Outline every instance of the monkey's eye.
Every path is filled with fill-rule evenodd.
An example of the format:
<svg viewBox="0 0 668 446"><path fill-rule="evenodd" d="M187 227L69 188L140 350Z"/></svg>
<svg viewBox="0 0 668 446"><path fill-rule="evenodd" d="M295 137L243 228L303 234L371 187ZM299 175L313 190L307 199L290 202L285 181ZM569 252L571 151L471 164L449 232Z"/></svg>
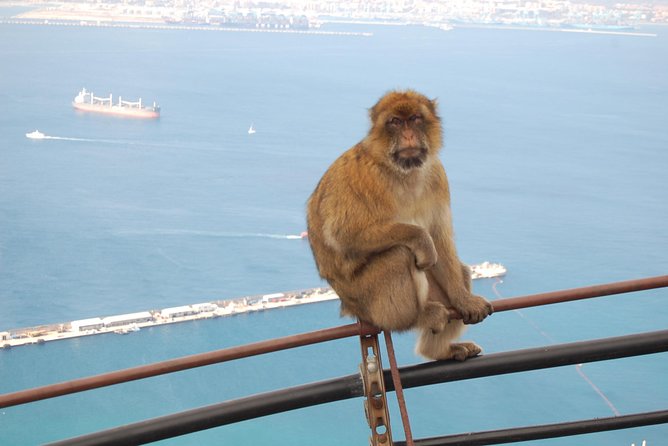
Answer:
<svg viewBox="0 0 668 446"><path fill-rule="evenodd" d="M417 114L413 115L411 115L408 120L412 123L421 123L422 121L422 116Z"/></svg>
<svg viewBox="0 0 668 446"><path fill-rule="evenodd" d="M394 118L390 119L389 124L393 126L400 126L403 122L400 118L396 117L392 117Z"/></svg>

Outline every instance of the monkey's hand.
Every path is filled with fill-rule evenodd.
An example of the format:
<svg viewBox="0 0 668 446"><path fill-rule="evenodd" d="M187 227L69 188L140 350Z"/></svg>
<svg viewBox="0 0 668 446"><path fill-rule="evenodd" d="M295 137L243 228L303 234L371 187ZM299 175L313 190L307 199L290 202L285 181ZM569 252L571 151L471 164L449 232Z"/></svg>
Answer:
<svg viewBox="0 0 668 446"><path fill-rule="evenodd" d="M416 240L412 249L416 259L416 265L419 270L424 270L429 269L435 265L438 259L437 252L433 241L430 235L425 231L423 236Z"/></svg>
<svg viewBox="0 0 668 446"><path fill-rule="evenodd" d="M460 300L457 304L453 305L462 317L462 319L465 324L472 324L479 323L489 315L493 313L493 309L492 304L482 297L472 294L470 294L467 298Z"/></svg>

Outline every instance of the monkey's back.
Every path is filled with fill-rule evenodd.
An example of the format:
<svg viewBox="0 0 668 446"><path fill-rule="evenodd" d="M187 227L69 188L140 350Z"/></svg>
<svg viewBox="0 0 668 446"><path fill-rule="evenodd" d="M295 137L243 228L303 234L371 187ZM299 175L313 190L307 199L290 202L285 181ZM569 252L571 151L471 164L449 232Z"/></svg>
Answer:
<svg viewBox="0 0 668 446"><path fill-rule="evenodd" d="M396 213L396 204L388 199L386 189L390 187L383 173L366 149L363 143L359 143L336 159L324 174L307 203L307 226L309 240L320 275L327 280L340 280L345 278L366 261L366 257L355 249L355 240L363 233L364 229Z"/></svg>

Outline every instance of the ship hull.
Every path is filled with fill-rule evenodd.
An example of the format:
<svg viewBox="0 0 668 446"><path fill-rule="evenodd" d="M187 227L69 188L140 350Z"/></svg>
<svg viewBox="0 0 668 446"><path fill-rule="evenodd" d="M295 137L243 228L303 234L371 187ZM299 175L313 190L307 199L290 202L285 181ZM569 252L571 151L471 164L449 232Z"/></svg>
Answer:
<svg viewBox="0 0 668 446"><path fill-rule="evenodd" d="M135 108L115 106L109 106L93 104L72 102L72 104L75 109L80 111L87 112L111 115L144 119L154 119L159 118L160 112L155 110L144 108Z"/></svg>

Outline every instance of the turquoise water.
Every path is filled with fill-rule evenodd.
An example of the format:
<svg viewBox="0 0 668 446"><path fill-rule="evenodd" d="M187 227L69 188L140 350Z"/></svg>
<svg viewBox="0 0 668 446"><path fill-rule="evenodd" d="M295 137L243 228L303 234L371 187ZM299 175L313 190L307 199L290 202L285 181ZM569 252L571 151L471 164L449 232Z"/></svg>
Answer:
<svg viewBox="0 0 668 446"><path fill-rule="evenodd" d="M510 270L503 282L477 281L475 290L491 298L512 296L667 273L668 161L668 37L661 27L656 38L461 28L450 32L414 27L354 28L373 32L373 37L0 26L0 330L321 285L306 242L287 238L304 230L304 203L324 170L338 154L363 137L367 127L366 111L388 88L412 87L438 98L447 136L442 158L450 177L459 253L465 262L499 261ZM0 444L29 446L268 390L355 373L359 361L356 341L345 340L0 410ZM335 301L282 310L143 330L128 336L101 336L0 351L0 392L7 392L199 352L342 324ZM407 397L415 437L614 415L610 407L572 367L408 390ZM468 332L488 353L667 328L665 290L497 314ZM361 402L356 400L259 419L172 440L167 444L368 444ZM665 354L586 365L582 369L621 414L668 408L668 360ZM111 93L160 103L163 113L159 121L138 121L75 113L68 104L83 86L102 96ZM661 426L529 443L556 445L596 445L665 444L668 428ZM401 365L421 361L412 353L413 335L404 334L395 338ZM62 139L32 141L23 135L35 129ZM401 437L398 413L392 413L397 437ZM247 135L252 122L258 133Z"/></svg>

